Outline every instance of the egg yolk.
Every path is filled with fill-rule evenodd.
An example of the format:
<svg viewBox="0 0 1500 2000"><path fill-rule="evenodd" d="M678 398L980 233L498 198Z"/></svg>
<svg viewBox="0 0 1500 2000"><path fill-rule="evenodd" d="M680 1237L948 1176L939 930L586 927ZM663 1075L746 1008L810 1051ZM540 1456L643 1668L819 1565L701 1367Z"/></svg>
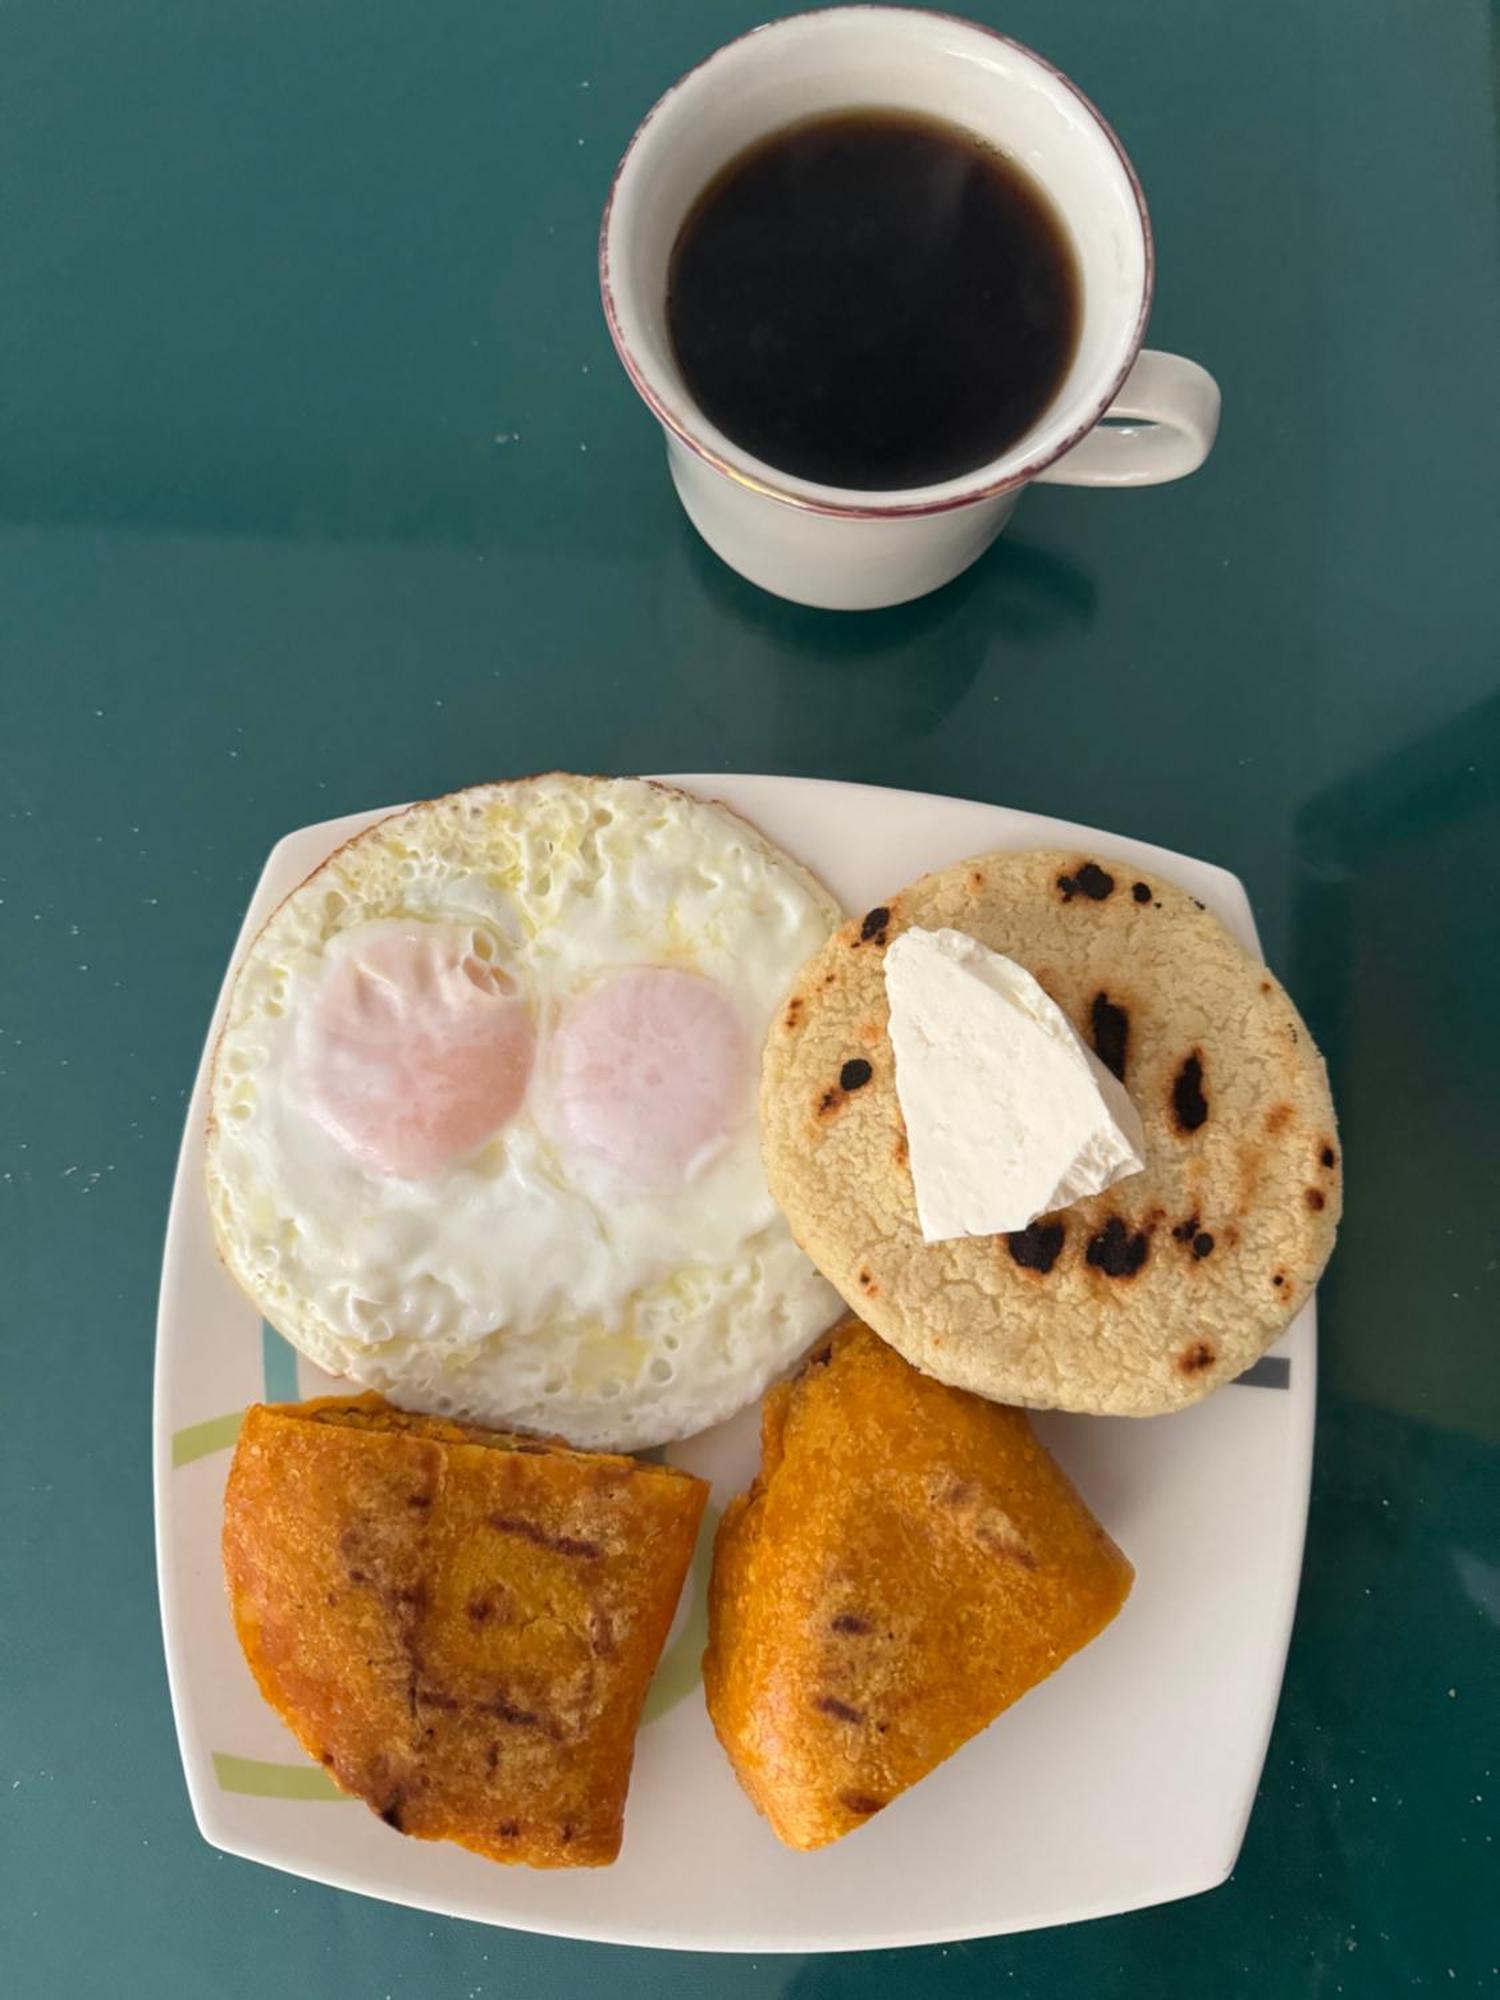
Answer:
<svg viewBox="0 0 1500 2000"><path fill-rule="evenodd" d="M635 968L611 974L593 983L564 1009L553 1040L551 1059L555 1108L567 1144L617 1169L621 1176L655 1188L687 1181L731 1138L746 1105L750 1049L734 1004L724 989L705 977L670 968Z"/></svg>
<svg viewBox="0 0 1500 2000"><path fill-rule="evenodd" d="M511 1119L524 1097L535 1043L530 1015L508 976L475 949L475 933L467 927L414 922L383 925L333 965L297 1022L296 1045L301 1086L310 1113L352 1156L374 1172L403 1179L423 1179L466 1157Z"/></svg>

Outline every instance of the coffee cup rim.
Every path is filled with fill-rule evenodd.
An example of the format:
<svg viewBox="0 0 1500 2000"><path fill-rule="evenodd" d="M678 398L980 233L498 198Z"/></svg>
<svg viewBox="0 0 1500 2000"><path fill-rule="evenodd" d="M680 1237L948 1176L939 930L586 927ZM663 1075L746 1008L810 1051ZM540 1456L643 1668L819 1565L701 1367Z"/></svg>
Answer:
<svg viewBox="0 0 1500 2000"><path fill-rule="evenodd" d="M878 0L861 0L861 4L828 6L766 21L718 46L675 79L650 107L635 129L614 171L600 223L598 257L601 300L610 336L622 364L640 396L664 427L695 455L736 484L791 507L826 516L864 520L936 515L990 500L1029 482L1075 447L1094 428L1119 393L1143 345L1154 295L1156 245L1139 175L1116 132L1086 93L1063 71L1021 41L979 22L941 10L880 4ZM961 480L891 491L830 487L784 472L724 439L720 446L697 434L690 416L707 426L710 421L683 387L688 416L653 381L633 351L621 318L611 274L610 236L621 179L657 116L699 73L747 41L817 19L863 14L925 20L955 26L999 43L1037 67L1074 99L1113 149L1134 201L1142 237L1143 269L1139 309L1117 373L1065 436L1001 472L1009 453L990 459Z"/></svg>

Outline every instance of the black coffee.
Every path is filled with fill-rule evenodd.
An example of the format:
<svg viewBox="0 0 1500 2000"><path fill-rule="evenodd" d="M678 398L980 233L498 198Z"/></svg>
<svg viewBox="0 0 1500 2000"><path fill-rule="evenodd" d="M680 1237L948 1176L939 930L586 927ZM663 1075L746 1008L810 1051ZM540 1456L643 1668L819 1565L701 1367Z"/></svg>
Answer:
<svg viewBox="0 0 1500 2000"><path fill-rule="evenodd" d="M1073 358L1080 313L1080 284L1070 239L1045 193L1019 166L957 127L924 116L870 109L811 119L771 135L731 161L703 192L678 233L668 272L669 330L687 386L703 411L738 445L783 471L837 487L886 490L936 483L970 471L1010 447L1046 409Z"/></svg>

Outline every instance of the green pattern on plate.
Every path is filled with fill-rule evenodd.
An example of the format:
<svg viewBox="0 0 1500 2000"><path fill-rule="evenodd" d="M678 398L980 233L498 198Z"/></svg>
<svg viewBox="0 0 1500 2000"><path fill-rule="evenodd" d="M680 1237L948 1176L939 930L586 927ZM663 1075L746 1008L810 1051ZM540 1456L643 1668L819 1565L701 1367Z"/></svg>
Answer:
<svg viewBox="0 0 1500 2000"><path fill-rule="evenodd" d="M171 1442L172 1464L174 1470L220 1450L230 1449L237 1440L244 1412L237 1411L187 1426L173 1433Z"/></svg>
<svg viewBox="0 0 1500 2000"><path fill-rule="evenodd" d="M177 1469L215 1452L232 1448L237 1439L243 1416L242 1410L203 1420L173 1432L171 1445L173 1470ZM297 1356L295 1350L268 1324L262 1323L263 1394L268 1402L295 1401L299 1395Z"/></svg>
<svg viewBox="0 0 1500 2000"><path fill-rule="evenodd" d="M215 1751L212 1757L219 1788L227 1792L257 1796L316 1802L345 1802L348 1796L339 1790L321 1767L315 1764L295 1764L242 1757Z"/></svg>

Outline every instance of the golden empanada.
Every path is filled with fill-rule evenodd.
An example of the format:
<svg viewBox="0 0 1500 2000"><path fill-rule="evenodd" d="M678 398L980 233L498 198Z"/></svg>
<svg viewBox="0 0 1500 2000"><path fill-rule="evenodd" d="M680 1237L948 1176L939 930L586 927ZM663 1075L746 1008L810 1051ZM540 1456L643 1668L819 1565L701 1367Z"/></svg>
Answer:
<svg viewBox="0 0 1500 2000"><path fill-rule="evenodd" d="M707 1486L681 1470L402 1413L373 1394L251 1409L244 1420L226 1491L223 1550L237 1634L264 1696L337 1782L406 1834L452 1840L496 1860L550 1866L607 1864L617 1856L639 1715L691 1557Z"/></svg>

